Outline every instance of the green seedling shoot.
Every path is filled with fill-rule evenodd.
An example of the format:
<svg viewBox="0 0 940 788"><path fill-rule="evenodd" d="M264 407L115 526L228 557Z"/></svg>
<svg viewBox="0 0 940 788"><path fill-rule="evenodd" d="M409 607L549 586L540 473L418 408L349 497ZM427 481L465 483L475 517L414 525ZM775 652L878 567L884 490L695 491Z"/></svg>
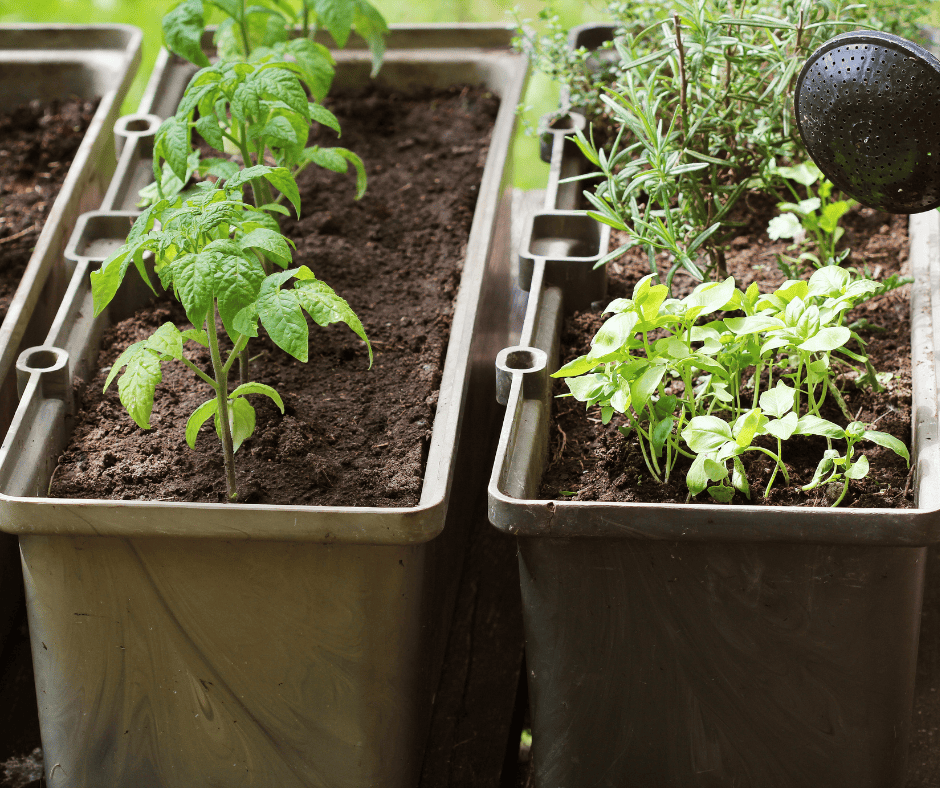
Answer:
<svg viewBox="0 0 940 788"><path fill-rule="evenodd" d="M613 313L596 334L589 352L563 366L553 376L566 379L571 396L589 406L599 405L604 424L620 413L627 423L617 428L626 436L635 436L651 476L659 482L666 482L680 455L694 460L686 480L691 496L707 490L715 500L729 502L737 490L750 498L750 488L741 456L748 451L760 451L775 462L764 496L768 495L779 473L790 483L783 457L785 442L795 435L822 435L843 438L843 430L820 416L822 405L831 396L849 423L853 421L835 379L840 369L854 372L862 384L879 385L861 339L853 327L844 324L847 312L879 291L878 284L829 265L816 271L810 279L787 281L772 293L761 295L753 284L742 294L731 279L699 285L683 300L667 298L668 288L649 274L635 286L632 298L614 300L605 311ZM776 451L755 442L760 436L768 436L776 442ZM704 321L722 311L725 317ZM853 341L862 352L846 347ZM904 445L892 438L891 448ZM830 424L839 436L829 435Z"/></svg>
<svg viewBox="0 0 940 788"><path fill-rule="evenodd" d="M199 428L211 417L222 444L228 500L237 499L234 454L255 429L255 410L246 397L253 395L269 396L283 413L284 405L277 391L263 383L248 381L229 391L229 374L234 362L262 326L276 345L304 363L308 354L308 328L304 312L321 326L343 321L367 344L371 366L372 352L362 324L348 304L305 266L290 268L292 257L290 242L280 235L271 214L243 202L241 188L254 175L278 182L290 176L285 169L262 166L252 173L245 171L229 179L221 189L205 183L189 196L160 200L137 219L125 243L90 276L96 317L110 304L131 264L153 290L145 256L153 255L153 271L181 303L193 327L182 330L166 322L151 337L128 347L111 367L104 389L118 376L119 399L140 428L149 429L156 386L162 381L161 365L169 360L182 363L212 389L212 397L196 409L187 423L186 440L194 448ZM211 364L205 371L183 354L187 342L209 348ZM218 329L219 323L233 344L224 355ZM269 274L262 264L262 256L281 269Z"/></svg>

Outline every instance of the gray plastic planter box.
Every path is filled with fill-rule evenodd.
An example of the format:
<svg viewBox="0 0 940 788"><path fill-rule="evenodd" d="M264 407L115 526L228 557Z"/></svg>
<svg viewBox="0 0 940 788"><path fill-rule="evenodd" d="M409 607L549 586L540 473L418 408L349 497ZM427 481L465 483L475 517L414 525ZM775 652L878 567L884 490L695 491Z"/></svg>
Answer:
<svg viewBox="0 0 940 788"><path fill-rule="evenodd" d="M572 300L582 304L603 295L586 260L578 283L575 259L534 258L528 307L520 339L497 356L497 395L507 407L489 490L489 518L499 529L518 536L536 782L539 788L654 786L661 788L893 788L905 782L926 547L940 541L940 441L937 408L936 326L940 317L940 215L934 212L911 218L913 400L916 510L839 509L550 501L535 498L548 457L552 371L557 368L561 322ZM555 249L576 248L587 232L574 229L565 211L533 222L523 260L549 236ZM551 169L547 202L558 200L560 164ZM567 281L557 282L559 266Z"/></svg>
<svg viewBox="0 0 940 788"><path fill-rule="evenodd" d="M72 267L63 259L63 251L79 214L98 207L116 166L112 129L140 61L141 30L125 25L0 25L0 110L7 111L36 99L46 102L76 96L83 99L100 98L99 105L42 230L20 284L0 328L0 437L6 431L16 406L14 364L19 351L44 339L70 278Z"/></svg>
<svg viewBox="0 0 940 788"><path fill-rule="evenodd" d="M77 270L44 346L23 352L18 365L22 399L0 455L0 529L20 535L44 752L50 786L132 788L205 786L374 786L410 788L417 780L473 504L482 495L497 427L492 358L509 340L509 248L510 147L528 62L510 50L510 28L431 26L393 30L379 80L399 85L478 83L502 97L486 163L457 301L420 503L410 508L347 508L46 499L49 478L70 431L70 381L87 370L104 327L140 306L145 294L131 277L109 313L93 320L88 274L123 238L135 213L136 188L147 180L155 123L174 106L193 69L170 57L159 61L138 115L124 121L122 158L102 211L86 216L69 245ZM369 68L367 52L340 52L337 85L367 80Z"/></svg>

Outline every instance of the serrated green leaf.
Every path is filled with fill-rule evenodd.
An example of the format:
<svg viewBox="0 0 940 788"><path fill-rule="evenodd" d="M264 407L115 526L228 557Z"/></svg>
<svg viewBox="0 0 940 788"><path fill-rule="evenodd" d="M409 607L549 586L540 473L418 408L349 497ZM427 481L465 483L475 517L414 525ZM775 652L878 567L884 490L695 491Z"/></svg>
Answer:
<svg viewBox="0 0 940 788"><path fill-rule="evenodd" d="M290 244L286 238L278 232L265 228L258 228L243 236L239 241L240 247L245 250L257 250L270 260L282 268L289 266L292 260Z"/></svg>
<svg viewBox="0 0 940 788"><path fill-rule="evenodd" d="M334 114L320 104L314 103L309 103L309 113L312 120L331 129L339 135L341 134L339 122Z"/></svg>
<svg viewBox="0 0 940 788"><path fill-rule="evenodd" d="M160 357L141 343L136 352L126 359L126 368L118 382L119 398L128 413L141 429L150 429L150 416L152 411L155 388L162 380Z"/></svg>
<svg viewBox="0 0 940 788"><path fill-rule="evenodd" d="M327 48L306 38L297 38L288 43L287 50L294 58L301 71L301 77L308 86L314 98L318 101L322 101L330 89L334 75L334 59Z"/></svg>
<svg viewBox="0 0 940 788"><path fill-rule="evenodd" d="M224 326L229 333L236 331L233 324L236 315L245 307L255 302L265 275L263 267L254 255L228 254L220 252L212 258L215 271L214 292L218 302L218 311Z"/></svg>
<svg viewBox="0 0 940 788"><path fill-rule="evenodd" d="M258 320L258 313L255 303L247 306L237 313L233 320L232 324L235 331L248 337L253 338L258 336L257 326Z"/></svg>
<svg viewBox="0 0 940 788"><path fill-rule="evenodd" d="M202 346L208 348L209 344L208 336L204 330L195 328L184 330L181 334L182 338L185 340L193 341Z"/></svg>
<svg viewBox="0 0 940 788"><path fill-rule="evenodd" d="M203 424L217 412L218 406L218 400L214 398L205 402L197 408L188 420L185 433L185 437L188 444L191 449L195 449L195 445L199 431Z"/></svg>
<svg viewBox="0 0 940 788"><path fill-rule="evenodd" d="M364 164L359 156L353 152L341 147L336 147L331 149L337 154L353 165L356 172L356 191L355 200L361 199L367 188L367 176Z"/></svg>
<svg viewBox="0 0 940 788"><path fill-rule="evenodd" d="M201 38L205 25L202 0L183 0L163 17L162 23L164 44L169 51L201 67L210 66L209 61L200 46Z"/></svg>
<svg viewBox="0 0 940 788"><path fill-rule="evenodd" d="M300 304L318 325L325 326L335 322L344 322L367 346L370 368L373 360L372 348L361 321L346 301L338 295L324 282L314 279L308 279L296 283L295 293Z"/></svg>
<svg viewBox="0 0 940 788"><path fill-rule="evenodd" d="M214 116L202 116L195 123L195 128L197 132L207 143L215 149L220 151L224 149L225 141L222 130L219 126Z"/></svg>
<svg viewBox="0 0 940 788"><path fill-rule="evenodd" d="M263 177L284 195L295 209L295 212L298 218L300 213L300 198L298 186L293 176L286 168L281 167L272 169L263 174Z"/></svg>
<svg viewBox="0 0 940 788"><path fill-rule="evenodd" d="M285 63L276 61L262 66L250 77L263 98L281 101L291 109L309 121L309 112L307 96L297 74ZM257 120L261 118L260 113L252 113Z"/></svg>
<svg viewBox="0 0 940 788"><path fill-rule="evenodd" d="M334 172L343 173L347 172L348 166L347 161L332 148L313 147L306 150L304 156L314 163L323 168Z"/></svg>
<svg viewBox="0 0 940 788"><path fill-rule="evenodd" d="M328 31L340 48L345 46L351 31L354 19L354 4L348 0L303 0L312 6L317 16L318 23Z"/></svg>
<svg viewBox="0 0 940 788"><path fill-rule="evenodd" d="M168 322L161 325L153 335L144 342L144 346L159 354L175 360L180 360L182 356L183 336L173 323Z"/></svg>
<svg viewBox="0 0 940 788"><path fill-rule="evenodd" d="M294 271L284 271L269 275L262 284L256 304L258 317L273 341L284 350L302 362L306 362L308 357L308 327L297 296L293 289L283 290L279 286L294 275Z"/></svg>
<svg viewBox="0 0 940 788"><path fill-rule="evenodd" d="M204 254L188 254L176 259L164 269L172 279L173 285L191 323L196 327L200 327L205 323L211 309L214 295L215 275L212 256Z"/></svg>
<svg viewBox="0 0 940 788"><path fill-rule="evenodd" d="M371 72L372 79L376 76L381 66L385 50L385 37L389 29L385 20L379 11L366 0L355 0L354 15L354 26L357 31L366 41L372 55L373 66Z"/></svg>
<svg viewBox="0 0 940 788"><path fill-rule="evenodd" d="M174 174L181 180L185 182L191 149L190 140L190 128L188 122L172 115L162 123L156 134L154 142L154 163L156 164L161 158L165 160ZM154 175L160 175L156 170Z"/></svg>
<svg viewBox="0 0 940 788"><path fill-rule="evenodd" d="M236 175L240 169L237 163L229 160L218 158L207 158L201 160L199 164L199 171L202 176L211 175L224 181L227 181Z"/></svg>
<svg viewBox="0 0 940 788"><path fill-rule="evenodd" d="M264 127L260 136L264 138L267 145L271 148L289 148L298 144L298 136L289 120L283 116L273 116Z"/></svg>

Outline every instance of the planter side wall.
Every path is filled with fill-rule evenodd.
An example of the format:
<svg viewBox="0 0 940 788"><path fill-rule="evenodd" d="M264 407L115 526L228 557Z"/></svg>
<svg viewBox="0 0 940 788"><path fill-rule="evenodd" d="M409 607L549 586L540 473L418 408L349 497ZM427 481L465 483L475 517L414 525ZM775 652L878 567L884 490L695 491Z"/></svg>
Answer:
<svg viewBox="0 0 940 788"><path fill-rule="evenodd" d="M902 784L909 737L926 548L874 548L818 545L681 543L634 540L519 539L533 733L533 753L537 786L593 786L654 785L670 788L747 785L755 788L888 787Z"/></svg>

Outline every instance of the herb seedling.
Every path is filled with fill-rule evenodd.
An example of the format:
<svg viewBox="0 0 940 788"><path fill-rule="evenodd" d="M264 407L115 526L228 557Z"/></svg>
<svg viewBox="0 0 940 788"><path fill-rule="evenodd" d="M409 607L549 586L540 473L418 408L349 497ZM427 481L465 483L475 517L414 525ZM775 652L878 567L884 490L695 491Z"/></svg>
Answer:
<svg viewBox="0 0 940 788"><path fill-rule="evenodd" d="M810 233L814 236L818 254L803 252L796 261L787 257L787 263L810 261L817 267L824 265L838 265L848 256L848 249L838 254L835 248L844 234L844 228L838 226L839 220L857 203L853 200L832 200L833 184L822 177L821 171L812 162L805 162L797 166L777 167L772 160L768 175L783 180L796 202L780 202L777 207L784 212L771 220L767 228L770 239L790 238L794 239L794 248L800 246ZM790 181L795 181L805 187L807 196L802 200ZM818 181L819 185L814 196L812 186Z"/></svg>
<svg viewBox="0 0 940 788"><path fill-rule="evenodd" d="M838 366L854 371L861 382L878 385L868 357L845 346L853 340L864 350L860 336L844 322L845 314L879 289L874 281L853 278L847 270L827 265L807 280L788 281L772 293L760 295L755 284L742 293L732 279L699 285L686 299L667 299L668 289L649 274L635 286L632 299L616 299L605 311L614 313L597 332L589 353L564 365L553 376L565 378L572 396L588 405L599 405L604 424L619 412L628 423L618 429L626 436L634 434L649 471L658 482L667 482L680 454L694 460L686 479L691 496L707 490L714 499L729 502L736 489L749 497L750 488L740 456L747 451L761 451L775 462L765 493L766 498L779 472L790 481L783 459L783 444L795 434L843 438L842 430L818 415L827 397L833 398L849 422L853 421L835 381ZM776 452L753 442L765 434L776 440ZM702 319L720 311L745 313L703 323Z"/></svg>

